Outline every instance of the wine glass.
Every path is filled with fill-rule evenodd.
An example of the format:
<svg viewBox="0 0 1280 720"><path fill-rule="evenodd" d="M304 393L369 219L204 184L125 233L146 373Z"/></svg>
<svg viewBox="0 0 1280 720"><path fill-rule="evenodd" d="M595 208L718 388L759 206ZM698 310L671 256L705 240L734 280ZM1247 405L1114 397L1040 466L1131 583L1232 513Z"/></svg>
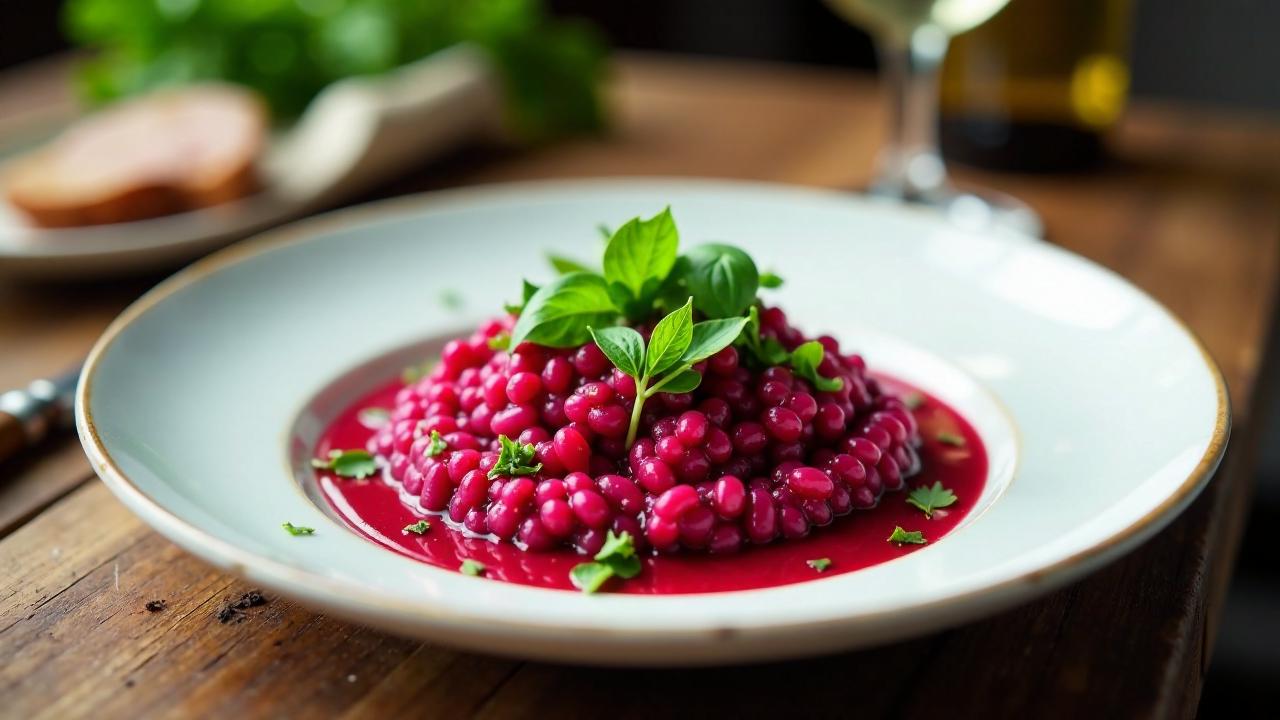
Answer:
<svg viewBox="0 0 1280 720"><path fill-rule="evenodd" d="M866 25L876 38L891 98L889 141L881 156L877 178L868 190L870 194L937 208L957 223L969 227L1005 227L1038 237L1044 230L1038 215L1027 205L1010 196L989 190L971 191L959 190L949 183L937 140L938 96L938 74L951 37L984 23L1007 4L1008 0L825 0L830 7L850 22Z"/></svg>

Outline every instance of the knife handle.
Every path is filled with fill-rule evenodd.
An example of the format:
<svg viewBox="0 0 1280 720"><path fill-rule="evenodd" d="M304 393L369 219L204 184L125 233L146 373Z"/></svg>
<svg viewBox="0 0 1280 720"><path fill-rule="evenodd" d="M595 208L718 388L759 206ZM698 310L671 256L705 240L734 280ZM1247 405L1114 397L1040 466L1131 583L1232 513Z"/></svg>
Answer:
<svg viewBox="0 0 1280 720"><path fill-rule="evenodd" d="M0 393L0 462L7 460L25 448L38 442L44 438L62 414L58 401L58 390L56 384L49 380L37 380L25 389Z"/></svg>
<svg viewBox="0 0 1280 720"><path fill-rule="evenodd" d="M12 415L0 411L0 464L15 455L27 445L27 437L21 421Z"/></svg>

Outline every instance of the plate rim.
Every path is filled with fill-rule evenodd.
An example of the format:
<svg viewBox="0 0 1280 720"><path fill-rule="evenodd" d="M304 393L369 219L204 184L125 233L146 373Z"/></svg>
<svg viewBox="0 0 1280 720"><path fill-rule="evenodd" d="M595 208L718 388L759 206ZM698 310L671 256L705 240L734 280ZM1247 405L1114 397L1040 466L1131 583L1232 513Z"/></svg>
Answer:
<svg viewBox="0 0 1280 720"><path fill-rule="evenodd" d="M390 598L361 584L316 573L249 551L216 537L170 511L136 485L114 461L98 433L88 402L99 363L115 340L138 319L172 295L224 269L336 229L355 227L468 198L488 199L535 190L568 192L576 188L654 186L736 190L748 189L850 200L858 196L837 189L752 180L651 176L610 176L486 183L399 196L325 212L246 238L196 261L156 285L130 304L107 326L86 357L75 397L76 430L93 468L113 494L148 525L193 554L241 576L250 575L350 617L407 630L404 620L448 623L454 630L483 627L485 634L510 630L536 633L581 630L601 634L601 628L539 622L523 618L502 619ZM946 625L945 610L949 606L968 619L981 614L982 599L1003 607L1060 586L1107 561L1115 559L1171 522L1210 481L1223 458L1232 427L1231 401L1221 369L1197 334L1164 304L1116 272L1070 250L1054 248L1129 286L1160 309L1191 341L1214 382L1217 404L1213 430L1201 459L1173 493L1139 519L1060 560L1005 579L911 606L922 632ZM630 630L602 631L614 639L674 640L679 638L724 639L747 635L767 639L783 632L823 630L874 622L902 613L902 607L842 617L798 620L751 627L651 628L641 633ZM892 211L937 217L926 209L898 206ZM1011 232L1011 241L1041 242ZM543 652L544 657L565 657L565 653ZM392 614L368 617L359 611ZM908 636L911 632L889 633L890 637ZM770 657L788 655L775 650Z"/></svg>

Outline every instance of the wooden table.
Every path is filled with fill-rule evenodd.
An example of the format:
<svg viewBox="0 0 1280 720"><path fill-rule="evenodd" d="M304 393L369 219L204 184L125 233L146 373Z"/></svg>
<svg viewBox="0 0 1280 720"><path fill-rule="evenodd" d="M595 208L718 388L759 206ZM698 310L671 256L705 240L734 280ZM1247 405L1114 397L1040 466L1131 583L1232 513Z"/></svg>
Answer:
<svg viewBox="0 0 1280 720"><path fill-rule="evenodd" d="M224 601L249 589L186 554L135 519L96 481L73 438L52 442L37 456L0 469L0 715L15 717L225 716L308 717L330 716L639 717L733 711L742 716L925 716L959 708L996 716L1188 716L1194 713L1248 500L1258 376L1272 326L1280 252L1280 128L1265 123L1137 103L1118 135L1118 161L1098 175L1027 177L962 172L959 176L1019 195L1042 212L1053 241L1115 269L1165 303L1201 336L1224 369L1234 405L1235 434L1224 470L1189 510L1162 533L1125 559L1049 597L979 623L889 647L802 662L741 668L667 671L589 669L479 657L388 635L320 616L279 597L246 612L244 622L219 623L215 615ZM712 175L853 188L866 182L883 118L870 78L833 71L633 57L619 66L612 92L618 121L614 134L529 152L471 150L377 194L509 179L624 174ZM76 287L0 285L0 387L15 386L76 362L109 320L155 278ZM166 600L160 613L143 608L152 599ZM15 104L0 92L0 115Z"/></svg>

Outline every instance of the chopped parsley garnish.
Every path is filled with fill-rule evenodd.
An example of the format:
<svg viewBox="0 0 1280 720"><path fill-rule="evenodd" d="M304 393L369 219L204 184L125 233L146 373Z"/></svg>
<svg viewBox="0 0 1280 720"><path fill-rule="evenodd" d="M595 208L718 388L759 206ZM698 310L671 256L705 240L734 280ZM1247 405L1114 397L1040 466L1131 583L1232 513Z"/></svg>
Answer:
<svg viewBox="0 0 1280 720"><path fill-rule="evenodd" d="M536 450L533 444L529 443L522 445L503 435L499 435L500 449L499 456L487 475L489 479L495 479L501 476L534 475L541 470L543 464L534 462L536 455Z"/></svg>
<svg viewBox="0 0 1280 720"><path fill-rule="evenodd" d="M921 393L914 390L903 395L901 399L907 409L913 411L923 406L925 402L925 396Z"/></svg>
<svg viewBox="0 0 1280 720"><path fill-rule="evenodd" d="M916 507L924 512L926 516L932 518L933 512L937 509L948 507L956 502L957 498L952 491L943 487L941 482L936 481L930 486L921 486L912 490L906 499L907 503Z"/></svg>
<svg viewBox="0 0 1280 720"><path fill-rule="evenodd" d="M418 535L422 535L430 529L431 525L427 520L423 519L406 526L401 531L406 534L411 533Z"/></svg>
<svg viewBox="0 0 1280 720"><path fill-rule="evenodd" d="M821 573L824 572L831 567L832 561L828 558L823 558L811 559L806 561L807 565L817 572Z"/></svg>
<svg viewBox="0 0 1280 720"><path fill-rule="evenodd" d="M942 444L954 447L966 447L966 442L963 436L947 431L939 431L936 435L937 441Z"/></svg>
<svg viewBox="0 0 1280 720"><path fill-rule="evenodd" d="M317 469L329 471L338 476L360 479L365 478L377 472L377 465L373 455L367 451L358 449L346 450L335 449L330 451L327 459L312 459L312 466Z"/></svg>
<svg viewBox="0 0 1280 720"><path fill-rule="evenodd" d="M462 574L475 577L483 576L486 571L486 567L483 563L470 559L464 559L459 568L459 570Z"/></svg>
<svg viewBox="0 0 1280 720"><path fill-rule="evenodd" d="M432 430L430 436L430 443L425 452L426 457L434 457L442 453L448 449L448 445L444 440L438 430Z"/></svg>
<svg viewBox="0 0 1280 720"><path fill-rule="evenodd" d="M899 526L896 526L892 533L887 539L888 542L895 543L900 545L907 544L925 544L926 542L922 531L906 531Z"/></svg>
<svg viewBox="0 0 1280 720"><path fill-rule="evenodd" d="M642 568L640 559L636 556L633 538L625 531L618 535L609 530L604 544L592 562L580 563L572 568L570 575L571 582L585 593L590 594L595 593L612 577L616 576L627 579L637 576Z"/></svg>
<svg viewBox="0 0 1280 720"><path fill-rule="evenodd" d="M283 529L291 535L296 536L312 535L316 532L314 528L302 526L296 526L289 522L284 522L282 525Z"/></svg>

